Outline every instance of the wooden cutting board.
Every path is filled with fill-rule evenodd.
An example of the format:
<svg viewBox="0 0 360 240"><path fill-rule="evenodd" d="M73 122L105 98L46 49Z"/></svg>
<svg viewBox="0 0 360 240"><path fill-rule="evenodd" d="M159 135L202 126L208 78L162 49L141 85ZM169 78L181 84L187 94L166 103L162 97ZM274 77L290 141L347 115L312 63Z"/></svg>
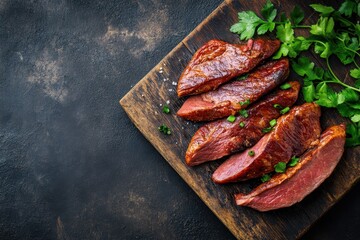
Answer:
<svg viewBox="0 0 360 240"><path fill-rule="evenodd" d="M210 39L219 39L233 43L239 42L238 37L229 31L230 26L237 22L237 11L251 10L259 13L265 1L225 1L182 41L135 86L120 100L120 104L137 127L165 159L238 239L291 239L298 238L308 230L310 226L343 196L357 181L360 175L359 147L347 149L335 171L320 187L301 202L289 208L263 213L244 207L235 206L233 195L239 192L246 192L258 184L259 180L254 180L247 183L240 183L223 186L214 184L210 178L212 173L220 163L213 162L194 167L189 167L185 164L184 157L190 139L200 125L185 121L175 115L185 99L179 99L176 94L176 84L180 75L196 50ZM305 1L278 1L274 4L282 11L290 13L295 4L299 4L305 11L305 23L313 23L318 16L309 14L312 12ZM322 109L322 128L344 121L334 110ZM171 128L172 134L168 136L159 133L158 128L161 124L165 124ZM163 114L161 106L168 103L172 114ZM346 72L337 70L337 75L347 78ZM296 75L292 73L288 79L296 79ZM303 103L300 98L298 104Z"/></svg>

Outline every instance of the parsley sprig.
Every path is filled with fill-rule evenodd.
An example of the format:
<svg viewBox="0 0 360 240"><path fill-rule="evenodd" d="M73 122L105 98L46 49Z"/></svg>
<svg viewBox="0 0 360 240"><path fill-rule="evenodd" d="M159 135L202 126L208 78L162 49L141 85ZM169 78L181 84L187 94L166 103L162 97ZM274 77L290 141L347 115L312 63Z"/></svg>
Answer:
<svg viewBox="0 0 360 240"><path fill-rule="evenodd" d="M281 42L280 48L273 58L278 59L284 56L292 58L292 68L296 73L304 78L304 86L302 90L305 101L310 102L314 101L323 107L332 108L336 108L342 116L350 119L351 123L347 125L347 132L350 138L347 138L346 146L355 146L360 145L360 101L359 97L360 89L360 63L358 63L360 56L360 26L359 22L360 12L360 0L345 0L337 10L331 6L327 6L320 4L311 4L310 7L320 15L317 22L311 25L301 25L304 18L304 13L300 7L296 6L287 18L285 13L279 14L274 5L269 0L264 6L261 11L261 17L252 11L244 11L238 13L239 22L233 25L230 29L231 32L238 34L241 40L246 40L251 38L255 35L262 35L266 33L275 31L276 36ZM335 73L333 67L330 62L330 58L336 58L344 65L350 65L351 67L349 74L354 80L355 84L351 85L342 81ZM301 53L312 49L319 57L324 59L326 69L318 67L308 58L301 56ZM308 29L308 36L297 36L294 31L299 28ZM343 89L338 92L334 91L330 84L335 84L340 85Z"/></svg>

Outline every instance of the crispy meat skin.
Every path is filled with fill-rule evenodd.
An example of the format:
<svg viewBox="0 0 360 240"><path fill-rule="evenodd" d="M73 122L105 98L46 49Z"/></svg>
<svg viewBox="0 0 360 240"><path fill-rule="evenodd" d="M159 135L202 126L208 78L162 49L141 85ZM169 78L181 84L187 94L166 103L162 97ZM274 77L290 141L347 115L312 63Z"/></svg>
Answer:
<svg viewBox="0 0 360 240"><path fill-rule="evenodd" d="M280 44L280 40L274 40L258 39L254 40L250 39L246 44L231 44L218 40L211 40L201 47L194 55L180 77L178 82L177 93L179 97L190 95L198 94L216 89L219 85L226 82L235 77L248 72L261 62L263 60L269 57L278 50Z"/></svg>
<svg viewBox="0 0 360 240"><path fill-rule="evenodd" d="M208 121L225 117L231 115L235 115L238 110L246 108L248 104L240 105L239 102L244 102L248 100L252 103L259 99L263 95L269 92L284 81L289 76L289 63L288 59L280 59L282 60L272 61L267 63L254 70L246 79L239 81L235 81L221 86L216 90L188 98L184 103L177 113L177 115L188 120L197 121Z"/></svg>
<svg viewBox="0 0 360 240"><path fill-rule="evenodd" d="M289 113L281 117L277 120L277 124L272 132L263 136L259 142L249 150L255 151L255 156L249 156L247 151L233 155L221 165L217 169L212 176L213 181L217 183L225 183L246 180L259 177L274 170L274 166L279 162L288 162L292 156L299 156L311 146L317 143L321 131L320 122L320 107L314 103L306 103L302 105L294 107Z"/></svg>
<svg viewBox="0 0 360 240"><path fill-rule="evenodd" d="M345 124L333 126L323 132L320 138L319 144L313 148L309 150L300 158L299 162L296 166L288 168L285 173L275 175L267 182L260 185L247 195L241 194L235 195L236 204L251 207L260 211L267 211L290 206L300 201L304 198L320 185L333 171L343 154L346 134L345 133Z"/></svg>
<svg viewBox="0 0 360 240"><path fill-rule="evenodd" d="M299 82L294 81L290 82L291 88L286 90L279 90L267 96L262 100L252 106L247 110L250 117L246 118L239 115L233 124L224 119L208 123L199 128L190 141L185 158L188 165L192 166L200 164L204 162L215 160L246 148L253 146L265 133L261 130L269 126L269 121L277 118L280 116L279 109L273 108L274 104L279 104L284 107L293 105L297 99L300 88ZM240 121L244 123L244 127L239 126Z"/></svg>

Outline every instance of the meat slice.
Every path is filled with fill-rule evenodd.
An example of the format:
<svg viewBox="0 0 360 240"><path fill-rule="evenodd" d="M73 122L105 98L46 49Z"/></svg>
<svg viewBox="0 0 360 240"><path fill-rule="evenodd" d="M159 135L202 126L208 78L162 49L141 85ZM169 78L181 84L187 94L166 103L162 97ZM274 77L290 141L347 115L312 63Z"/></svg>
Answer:
<svg viewBox="0 0 360 240"><path fill-rule="evenodd" d="M289 107L293 105L297 99L300 87L299 83L295 81L289 83L291 88L284 90L280 89L269 95L259 102L251 106L247 111L249 117L238 116L234 122L232 123L224 119L208 123L199 128L192 138L185 155L186 163L191 166L197 165L209 161L215 160L252 146L265 134L263 130L269 126L269 122L273 119L277 119L280 115L280 109L274 107L275 104L279 104L283 107ZM242 128L240 125L242 123Z"/></svg>
<svg viewBox="0 0 360 240"><path fill-rule="evenodd" d="M269 92L286 79L289 74L289 63L288 59L280 59L282 60L272 61L258 68L243 80L234 81L230 83L220 86L217 90L190 97L184 103L177 113L177 115L186 119L194 121L208 121L225 117L231 115L235 115L238 110L246 108L248 104L256 101L263 95ZM240 104L241 101L244 104Z"/></svg>
<svg viewBox="0 0 360 240"><path fill-rule="evenodd" d="M281 117L277 120L277 124L272 132L262 137L261 140L249 150L232 156L216 169L212 176L213 181L217 183L223 183L247 180L253 178L259 177L274 170L274 166L279 162L288 162L292 156L299 156L310 147L317 142L321 131L320 124L320 107L315 103L307 103L293 108L288 114ZM250 154L252 150L254 154Z"/></svg>
<svg viewBox="0 0 360 240"><path fill-rule="evenodd" d="M344 151L345 137L345 124L333 126L322 133L320 140L318 145L308 151L300 158L299 162L296 166L288 168L285 173L275 175L267 182L260 185L247 195L241 194L235 195L236 205L248 206L261 211L267 211L290 206L302 200L322 183L331 174L338 163Z"/></svg>
<svg viewBox="0 0 360 240"><path fill-rule="evenodd" d="M278 50L280 44L279 40L258 39L254 40L250 39L246 44L232 44L217 40L211 40L201 47L194 55L180 77L178 83L177 93L179 97L201 93L216 89L221 84L226 82L235 77L248 72L261 62L263 60L269 57Z"/></svg>

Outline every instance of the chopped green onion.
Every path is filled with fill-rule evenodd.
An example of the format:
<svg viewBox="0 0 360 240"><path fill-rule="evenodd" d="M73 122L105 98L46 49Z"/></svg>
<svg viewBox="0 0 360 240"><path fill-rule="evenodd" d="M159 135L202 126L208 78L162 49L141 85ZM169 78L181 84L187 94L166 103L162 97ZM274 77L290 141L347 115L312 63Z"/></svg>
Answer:
<svg viewBox="0 0 360 240"><path fill-rule="evenodd" d="M279 162L274 166L275 172L280 173L284 173L286 169L286 163L284 162Z"/></svg>
<svg viewBox="0 0 360 240"><path fill-rule="evenodd" d="M261 177L261 181L264 182L266 182L270 180L271 178L270 174L265 174Z"/></svg>
<svg viewBox="0 0 360 240"><path fill-rule="evenodd" d="M239 125L239 126L243 128L245 125L245 123L244 122L240 122Z"/></svg>
<svg viewBox="0 0 360 240"><path fill-rule="evenodd" d="M273 107L277 109L279 109L283 107L279 104L274 104Z"/></svg>
<svg viewBox="0 0 360 240"><path fill-rule="evenodd" d="M237 80L241 81L246 79L248 76L248 74L244 74L246 75L243 75L237 78L236 80Z"/></svg>
<svg viewBox="0 0 360 240"><path fill-rule="evenodd" d="M239 114L244 117L247 118L248 117L248 113L247 110L243 109L239 111Z"/></svg>
<svg viewBox="0 0 360 240"><path fill-rule="evenodd" d="M166 135L170 135L171 133L171 131L169 127L168 127L164 124L162 124L159 128L158 126L158 130L164 134Z"/></svg>
<svg viewBox="0 0 360 240"><path fill-rule="evenodd" d="M249 156L254 156L255 154L256 153L252 150L251 149L248 153Z"/></svg>
<svg viewBox="0 0 360 240"><path fill-rule="evenodd" d="M162 109L163 113L167 113L166 114L170 113L170 109L168 105L164 105Z"/></svg>
<svg viewBox="0 0 360 240"><path fill-rule="evenodd" d="M248 98L247 100L243 102L239 102L239 103L241 106L245 105L249 105L250 104L250 100Z"/></svg>
<svg viewBox="0 0 360 240"><path fill-rule="evenodd" d="M290 109L289 107L287 107L283 108L280 112L280 114L284 114L288 112Z"/></svg>
<svg viewBox="0 0 360 240"><path fill-rule="evenodd" d="M232 124L236 119L237 118L233 115L230 115L227 119L227 121L231 122Z"/></svg>
<svg viewBox="0 0 360 240"><path fill-rule="evenodd" d="M276 119L272 119L269 123L271 127L273 127L277 124L277 120Z"/></svg>
<svg viewBox="0 0 360 240"><path fill-rule="evenodd" d="M293 156L290 160L288 164L290 167L293 167L297 165L299 161L299 158L295 156Z"/></svg>
<svg viewBox="0 0 360 240"><path fill-rule="evenodd" d="M267 133L271 131L272 129L272 127L270 127L262 129L263 134L264 133Z"/></svg>
<svg viewBox="0 0 360 240"><path fill-rule="evenodd" d="M286 83L282 85L279 87L283 90L285 90L291 88L291 85L288 83Z"/></svg>

